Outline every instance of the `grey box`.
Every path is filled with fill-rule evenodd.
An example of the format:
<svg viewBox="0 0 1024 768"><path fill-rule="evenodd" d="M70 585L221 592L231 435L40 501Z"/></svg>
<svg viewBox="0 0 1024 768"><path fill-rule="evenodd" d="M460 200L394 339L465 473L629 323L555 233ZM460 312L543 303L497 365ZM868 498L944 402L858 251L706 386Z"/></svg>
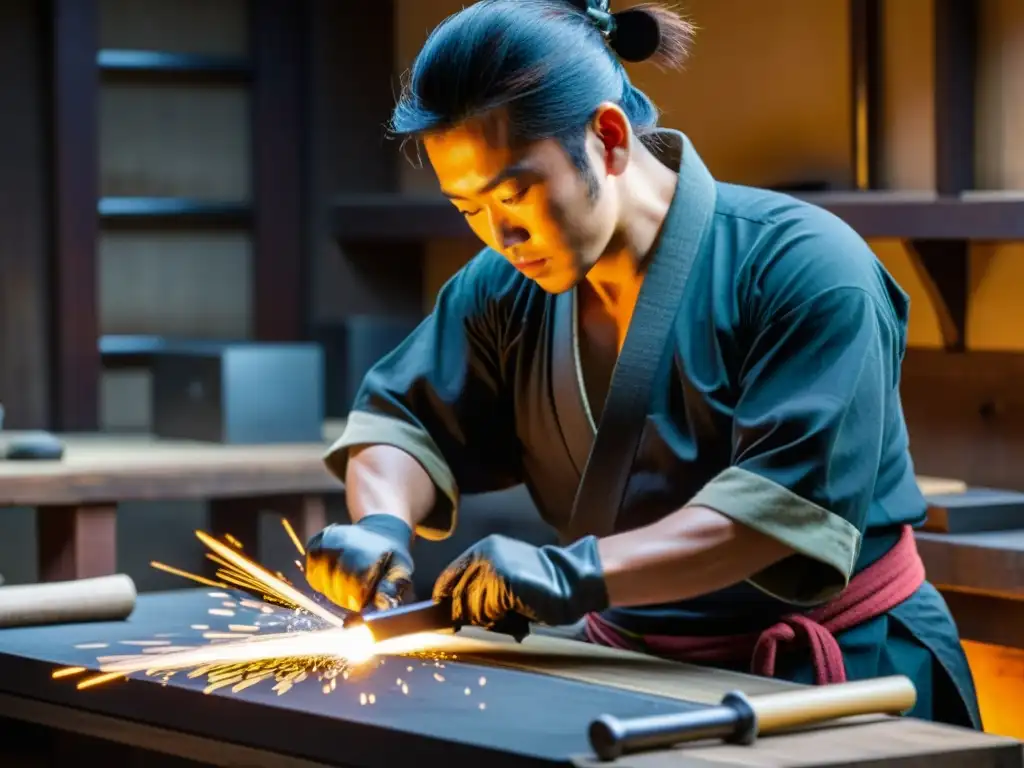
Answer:
<svg viewBox="0 0 1024 768"><path fill-rule="evenodd" d="M324 417L324 364L321 346L311 343L227 343L223 345L178 345L153 353L152 374L153 430L158 437L235 444L322 442Z"/></svg>

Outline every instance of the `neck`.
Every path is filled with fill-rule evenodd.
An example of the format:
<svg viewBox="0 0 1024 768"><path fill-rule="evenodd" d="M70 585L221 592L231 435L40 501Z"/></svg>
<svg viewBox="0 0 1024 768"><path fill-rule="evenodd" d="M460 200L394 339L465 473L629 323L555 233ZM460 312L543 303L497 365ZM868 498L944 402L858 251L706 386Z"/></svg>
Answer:
<svg viewBox="0 0 1024 768"><path fill-rule="evenodd" d="M617 181L620 204L620 219L610 247L588 273L587 280L606 310L623 328L628 325L638 298L648 260L652 253L656 240L668 213L678 182L678 174L664 165L641 143L637 142L628 168Z"/></svg>

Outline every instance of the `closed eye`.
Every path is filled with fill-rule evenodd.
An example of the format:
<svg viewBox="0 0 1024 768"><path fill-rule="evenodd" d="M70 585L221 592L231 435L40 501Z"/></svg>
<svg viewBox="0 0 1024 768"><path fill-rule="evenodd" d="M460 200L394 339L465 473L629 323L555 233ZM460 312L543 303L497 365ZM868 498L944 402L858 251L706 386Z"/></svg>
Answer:
<svg viewBox="0 0 1024 768"><path fill-rule="evenodd" d="M531 185L524 185L509 197L502 199L501 202L506 205L514 204L522 201L531 188Z"/></svg>
<svg viewBox="0 0 1024 768"><path fill-rule="evenodd" d="M460 212L464 217L469 218L478 214L483 210L481 209L478 209L470 211L460 210Z"/></svg>

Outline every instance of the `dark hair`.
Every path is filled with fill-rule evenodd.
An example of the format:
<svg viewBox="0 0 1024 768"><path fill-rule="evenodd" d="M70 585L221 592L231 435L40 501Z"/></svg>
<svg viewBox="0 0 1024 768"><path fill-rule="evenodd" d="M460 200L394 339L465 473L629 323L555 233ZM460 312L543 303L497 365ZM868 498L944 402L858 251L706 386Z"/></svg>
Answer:
<svg viewBox="0 0 1024 768"><path fill-rule="evenodd" d="M391 118L392 134L408 138L443 129L498 109L506 111L511 139L522 143L552 137L561 141L580 170L587 168L582 142L586 125L601 102L618 103L629 119L635 133L642 136L657 127L659 112L651 100L632 84L621 61L651 61L663 67L679 67L685 60L695 28L668 8L646 4L611 14L607 0L482 0L445 19L429 36L403 83L402 94Z"/></svg>

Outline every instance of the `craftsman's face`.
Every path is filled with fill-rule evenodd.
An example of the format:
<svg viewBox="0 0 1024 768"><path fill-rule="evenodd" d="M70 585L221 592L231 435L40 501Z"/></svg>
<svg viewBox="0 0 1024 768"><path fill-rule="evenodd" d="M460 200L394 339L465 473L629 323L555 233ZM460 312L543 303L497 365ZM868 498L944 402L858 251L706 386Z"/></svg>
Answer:
<svg viewBox="0 0 1024 768"><path fill-rule="evenodd" d="M596 194L591 192L587 180L556 140L545 140L513 149L505 139L504 117L496 116L470 122L426 138L423 144L443 190L484 244L505 256L520 271L550 293L561 293L575 286L607 249L618 224L618 206L614 180L618 168L609 169L603 142L591 127L587 132L586 148L592 176L596 178Z"/></svg>

